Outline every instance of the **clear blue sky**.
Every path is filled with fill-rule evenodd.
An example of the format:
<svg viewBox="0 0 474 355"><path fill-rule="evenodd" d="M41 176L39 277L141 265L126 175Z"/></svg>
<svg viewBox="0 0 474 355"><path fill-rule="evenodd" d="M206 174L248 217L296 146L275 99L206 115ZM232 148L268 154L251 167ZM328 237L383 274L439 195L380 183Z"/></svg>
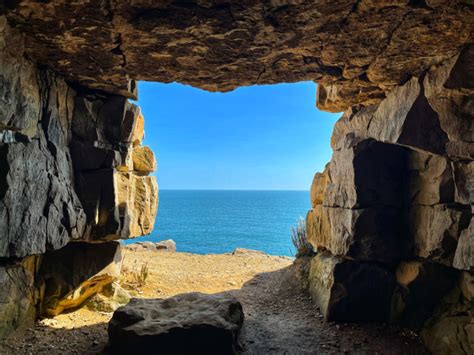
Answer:
<svg viewBox="0 0 474 355"><path fill-rule="evenodd" d="M331 157L330 140L333 125L340 115L321 112L315 106L316 85L312 82L244 87L228 93L212 93L179 84L167 84L139 82L139 103L145 118L145 144L151 147L158 159L158 170L156 174L160 189L233 189L282 190L308 190L315 172L321 170Z"/></svg>

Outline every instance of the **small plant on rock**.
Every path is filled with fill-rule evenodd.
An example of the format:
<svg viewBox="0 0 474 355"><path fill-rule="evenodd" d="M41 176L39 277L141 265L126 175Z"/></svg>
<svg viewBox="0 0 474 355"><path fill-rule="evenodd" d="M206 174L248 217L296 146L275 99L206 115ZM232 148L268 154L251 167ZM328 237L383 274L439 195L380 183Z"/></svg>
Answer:
<svg viewBox="0 0 474 355"><path fill-rule="evenodd" d="M296 227L292 227L291 232L291 239L294 246L296 250L296 258L307 256L311 256L315 254L313 247L309 242L307 238L306 229L306 224L304 219L300 218Z"/></svg>

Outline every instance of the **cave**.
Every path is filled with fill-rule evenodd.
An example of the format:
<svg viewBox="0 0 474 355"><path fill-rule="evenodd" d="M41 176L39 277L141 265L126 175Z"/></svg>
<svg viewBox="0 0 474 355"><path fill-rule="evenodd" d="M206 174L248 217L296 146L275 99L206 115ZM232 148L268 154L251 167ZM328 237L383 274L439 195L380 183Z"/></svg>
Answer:
<svg viewBox="0 0 474 355"><path fill-rule="evenodd" d="M469 0L428 1L388 0L287 1L281 0L244 1L220 0L49 1L21 0L0 3L0 224L0 338L40 317L52 316L77 307L116 276L120 262L120 241L148 234L154 226L158 202L158 186L152 173L156 166L152 151L142 146L144 119L139 107L129 101L137 99L137 81L178 82L214 92L226 92L242 86L307 81L317 82L316 107L327 112L344 112L335 125L331 141L333 156L323 171L315 174L311 190L311 208L306 217L306 229L309 241L318 252L309 260L306 281L310 296L328 322L392 322L420 330L426 346L433 353L473 354L474 348L474 219L474 4Z"/></svg>

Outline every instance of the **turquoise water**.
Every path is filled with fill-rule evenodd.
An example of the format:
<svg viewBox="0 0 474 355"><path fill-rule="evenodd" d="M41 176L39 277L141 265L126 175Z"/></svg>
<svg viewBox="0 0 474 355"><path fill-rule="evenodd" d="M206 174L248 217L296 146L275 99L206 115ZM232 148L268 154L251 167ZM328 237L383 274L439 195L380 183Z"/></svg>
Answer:
<svg viewBox="0 0 474 355"><path fill-rule="evenodd" d="M151 235L133 240L136 241L157 241L167 239L172 239L176 242L178 251L203 254L231 252L237 247L259 250L269 254L293 256L294 252L290 238L291 227L296 225L300 217L304 217L310 206L309 191L217 191L213 190L205 191L164 190L159 193L159 208L154 230Z"/></svg>

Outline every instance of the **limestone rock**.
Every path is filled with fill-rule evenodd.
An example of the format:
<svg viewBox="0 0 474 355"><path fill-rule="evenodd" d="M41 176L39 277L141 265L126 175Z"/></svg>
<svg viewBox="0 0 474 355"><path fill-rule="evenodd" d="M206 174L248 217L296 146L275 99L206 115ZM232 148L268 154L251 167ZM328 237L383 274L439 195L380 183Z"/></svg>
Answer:
<svg viewBox="0 0 474 355"><path fill-rule="evenodd" d="M34 277L37 269L38 257L28 257L20 262L3 265L0 266L0 339L3 339L7 334L21 326L30 324L36 319L36 311L35 306L36 298L34 286Z"/></svg>
<svg viewBox="0 0 474 355"><path fill-rule="evenodd" d="M465 298L467 290L465 284L467 280L472 280L472 274L467 279L465 274L461 276L459 287L456 287L441 303L431 319L427 321L421 334L425 344L430 351L435 354L472 354L474 351L474 301L470 294Z"/></svg>
<svg viewBox="0 0 474 355"><path fill-rule="evenodd" d="M86 304L86 307L91 310L99 312L105 312L109 313L113 312L120 307L127 304L132 298L130 294L116 283L115 282L111 284L104 286L101 291L89 299Z"/></svg>
<svg viewBox="0 0 474 355"><path fill-rule="evenodd" d="M367 260L390 261L397 260L406 254L406 240L401 236L400 221L401 215L398 209L383 207L368 208L356 210L321 206L316 206L316 208L308 213L307 220L307 234L308 240L318 251L329 250L333 255L349 257L358 260Z"/></svg>
<svg viewBox="0 0 474 355"><path fill-rule="evenodd" d="M309 281L309 292L313 300L319 307L327 321L382 321L388 319L390 306L390 302L394 285L394 275L376 264L356 262L318 253L311 261Z"/></svg>
<svg viewBox="0 0 474 355"><path fill-rule="evenodd" d="M317 105L326 110L339 111L364 102L373 103L382 98L385 93L411 76L418 75L432 65L452 57L467 43L472 42L473 24L473 11L467 2L452 1L426 6L404 1L387 2L344 0L310 2L267 2L263 1L229 2L190 2L185 5L173 2L119 1L109 4L98 4L91 1L69 2L54 1L45 6L32 0L10 3L6 10L7 20L26 35L25 49L29 57L56 70L68 79L89 88L134 97L136 86L130 79L164 82L178 82L214 91L228 91L240 86L310 80L322 82Z"/></svg>
<svg viewBox="0 0 474 355"><path fill-rule="evenodd" d="M392 206L399 207L403 202L404 188L406 177L405 168L407 164L408 153L407 149L394 145L381 143L371 140L366 140L356 143L348 148L335 151L329 164L328 171L329 181L326 185L323 202L324 206L351 208L363 208L375 206Z"/></svg>
<svg viewBox="0 0 474 355"><path fill-rule="evenodd" d="M324 193L326 189L329 182L328 171L328 163L322 173L316 173L313 179L312 184L310 190L310 196L312 208L313 208L317 205L323 204L324 197Z"/></svg>
<svg viewBox="0 0 474 355"><path fill-rule="evenodd" d="M153 230L154 223L158 205L158 189L155 177L147 176L139 176L132 173L123 173L108 169L78 173L76 183L77 191L83 205L87 218L88 227L84 238L89 241L106 240L127 239L148 234Z"/></svg>
<svg viewBox="0 0 474 355"><path fill-rule="evenodd" d="M392 300L392 320L410 327L421 327L426 320L430 317L438 304L441 300L455 285L458 274L452 269L436 263L416 261L410 261L408 262L401 262L398 266L396 272L396 279L398 286Z"/></svg>
<svg viewBox="0 0 474 355"><path fill-rule="evenodd" d="M239 350L238 338L244 319L244 315L241 304L232 296L223 294L219 295L209 295L198 293L179 294L167 299L133 299L125 306L118 309L114 314L109 324L108 333L112 351L123 353L131 351L150 352L158 349L164 353L195 353L218 354L233 354Z"/></svg>
<svg viewBox="0 0 474 355"><path fill-rule="evenodd" d="M471 217L470 207L445 204L432 206L414 206L409 209L408 216L408 224L410 239L414 240L415 255L442 263L452 267L455 252L462 231L468 227ZM470 235L468 231L466 235Z"/></svg>
<svg viewBox="0 0 474 355"><path fill-rule="evenodd" d="M155 243L156 249L160 251L176 252L176 243L173 241L175 240L167 239L169 240L165 240Z"/></svg>
<svg viewBox="0 0 474 355"><path fill-rule="evenodd" d="M137 146L133 148L132 158L133 156L133 170L142 173L150 173L156 170L156 161L153 153L149 147Z"/></svg>
<svg viewBox="0 0 474 355"><path fill-rule="evenodd" d="M470 222L468 227L462 231L458 241L455 253L453 264L455 268L463 270L474 271L474 218L471 216Z"/></svg>
<svg viewBox="0 0 474 355"><path fill-rule="evenodd" d="M474 161L465 161L463 162L457 162L453 163L454 178L455 184L455 200L460 203L468 205L469 204L474 204Z"/></svg>
<svg viewBox="0 0 474 355"><path fill-rule="evenodd" d="M54 316L66 310L74 309L80 306L92 296L102 291L104 287L115 281L120 275L122 257L120 244L115 242L94 244L76 242L69 244L62 249L44 254L36 283L41 292L40 313L44 316Z"/></svg>

